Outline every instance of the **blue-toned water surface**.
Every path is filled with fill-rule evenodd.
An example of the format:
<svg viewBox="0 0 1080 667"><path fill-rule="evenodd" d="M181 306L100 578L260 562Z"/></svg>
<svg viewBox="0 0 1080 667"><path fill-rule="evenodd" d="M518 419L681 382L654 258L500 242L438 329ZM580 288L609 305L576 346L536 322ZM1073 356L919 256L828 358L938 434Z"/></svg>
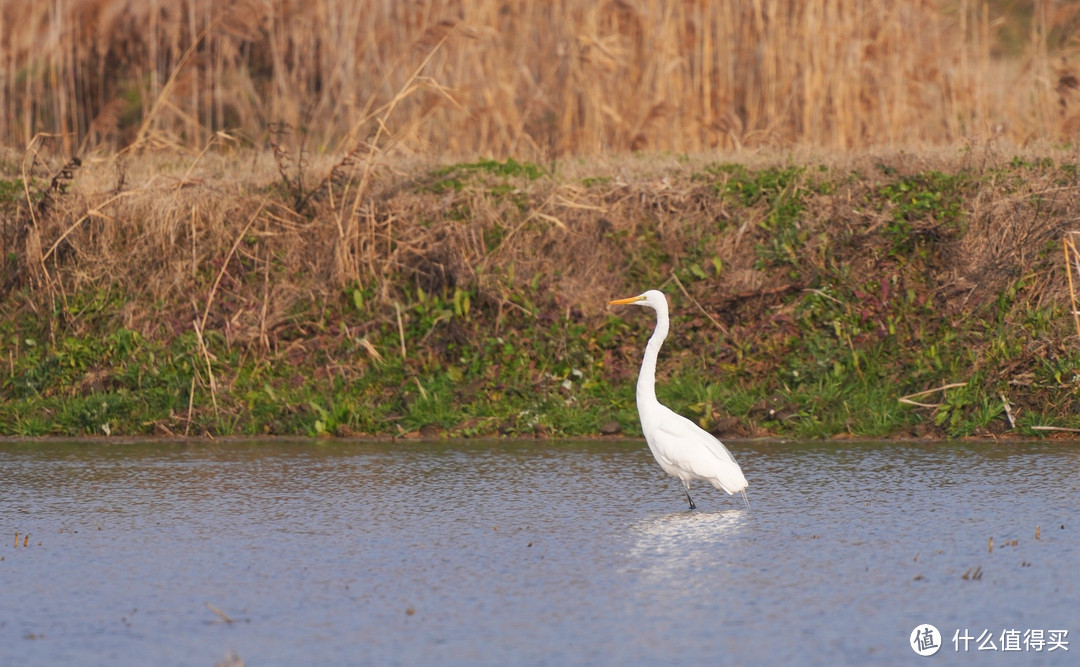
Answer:
<svg viewBox="0 0 1080 667"><path fill-rule="evenodd" d="M921 659L908 644L912 629L926 622L940 629L942 647L933 660L979 664L1066 663L1080 654L1080 446L1073 443L728 443L750 482L749 503L702 485L693 490L698 510L688 512L680 483L662 473L641 441L350 442L5 442L0 450L0 665L86 664L213 665L229 659L249 665L342 664L890 664ZM1031 641L1064 629L1066 645ZM1012 639L1027 631L1017 652Z"/></svg>

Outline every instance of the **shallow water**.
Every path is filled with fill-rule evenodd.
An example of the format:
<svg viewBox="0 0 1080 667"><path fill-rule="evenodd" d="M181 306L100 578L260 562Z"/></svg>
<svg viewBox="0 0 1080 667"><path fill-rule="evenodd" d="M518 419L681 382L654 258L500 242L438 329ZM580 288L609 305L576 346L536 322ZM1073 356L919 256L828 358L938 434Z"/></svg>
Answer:
<svg viewBox="0 0 1080 667"><path fill-rule="evenodd" d="M728 443L750 481L750 505L707 487L696 486L697 511L687 511L679 482L664 475L640 442L304 443L0 443L0 664L96 664L213 665L231 652L250 665L303 664L817 663L890 664L917 658L908 637L919 623L936 625L949 661L1020 664L1028 661L1003 651L1003 631L1068 630L1069 651L1042 649L1039 662L1070 662L1080 651L1080 446L1074 444ZM963 649L963 633L977 638L986 630L997 650ZM1034 659L1033 643L1018 651Z"/></svg>

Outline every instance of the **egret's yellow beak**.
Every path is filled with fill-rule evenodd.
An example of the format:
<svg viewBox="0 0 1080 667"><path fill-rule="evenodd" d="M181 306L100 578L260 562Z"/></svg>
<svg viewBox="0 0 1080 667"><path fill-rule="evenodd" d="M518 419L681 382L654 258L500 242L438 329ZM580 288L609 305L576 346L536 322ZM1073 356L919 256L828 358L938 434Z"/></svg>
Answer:
<svg viewBox="0 0 1080 667"><path fill-rule="evenodd" d="M609 305L619 305L630 304L645 300L646 296L642 295L632 297L609 301Z"/></svg>

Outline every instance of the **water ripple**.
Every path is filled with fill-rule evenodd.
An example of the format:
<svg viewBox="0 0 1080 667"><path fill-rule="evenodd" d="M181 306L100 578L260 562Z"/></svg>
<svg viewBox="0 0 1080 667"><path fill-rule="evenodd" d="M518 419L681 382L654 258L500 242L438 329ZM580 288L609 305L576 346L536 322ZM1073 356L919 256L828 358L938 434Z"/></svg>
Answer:
<svg viewBox="0 0 1080 667"><path fill-rule="evenodd" d="M957 628L1063 627L1080 632L1076 617L1080 460L1076 447L1058 444L733 443L750 483L750 505L707 487L695 490L699 511L687 511L679 482L665 476L638 442L330 443L305 441L213 444L2 443L0 449L0 574L6 584L0 620L0 664L95 663L214 664L232 649L249 663L630 663L795 662L893 663L913 656L906 639L917 623L932 622L950 637ZM229 624L207 607L208 602L233 619Z"/></svg>

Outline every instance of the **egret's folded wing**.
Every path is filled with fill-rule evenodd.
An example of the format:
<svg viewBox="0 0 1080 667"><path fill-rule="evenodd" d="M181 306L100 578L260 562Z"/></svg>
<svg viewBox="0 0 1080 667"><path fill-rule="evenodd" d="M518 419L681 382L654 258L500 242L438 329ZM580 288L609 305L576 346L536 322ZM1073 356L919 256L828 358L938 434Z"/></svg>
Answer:
<svg viewBox="0 0 1080 667"><path fill-rule="evenodd" d="M714 486L718 484L729 493L745 488L746 482L740 467L726 447L710 434L699 427L691 421L671 411L668 416L662 420L656 435L657 451L673 465L702 479L709 480Z"/></svg>
<svg viewBox="0 0 1080 667"><path fill-rule="evenodd" d="M659 437L666 441L694 443L706 448L718 459L737 464L732 454L720 441L688 419L669 410L670 416L661 423ZM684 451L693 451L693 446L687 446ZM664 455L671 456L666 450Z"/></svg>

